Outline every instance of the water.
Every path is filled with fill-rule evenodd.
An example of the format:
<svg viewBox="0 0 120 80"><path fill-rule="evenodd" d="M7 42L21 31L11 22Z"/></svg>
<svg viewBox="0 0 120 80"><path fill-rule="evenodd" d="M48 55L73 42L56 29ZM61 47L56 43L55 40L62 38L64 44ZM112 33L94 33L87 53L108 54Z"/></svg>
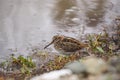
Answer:
<svg viewBox="0 0 120 80"><path fill-rule="evenodd" d="M119 7L120 9L120 1L118 0L69 0L20 0L0 0L0 56L3 57L13 53L17 55L21 54L26 56L27 55L33 51L32 49L38 49L43 50L43 47L49 42L50 42L53 35L60 34L68 36L71 36L79 39L80 38L82 34L91 33L98 33L102 31L103 29L103 25L111 26L112 22L115 17L119 16L120 12Z"/></svg>
<svg viewBox="0 0 120 80"><path fill-rule="evenodd" d="M0 31L1 29L0 38L1 38L0 43L0 55L4 56L13 53L18 53L26 55L25 52L26 54L29 50L30 52L29 47L35 46L39 46L37 45L43 41L41 40L46 40L50 39L51 36L52 38L52 30L51 23L52 23L49 15L50 11L51 10L47 7L52 7L52 5L50 5L54 2L47 0L42 1L38 0L0 0L1 5L1 9L0 9L2 13L0 13L0 26L1 24Z"/></svg>

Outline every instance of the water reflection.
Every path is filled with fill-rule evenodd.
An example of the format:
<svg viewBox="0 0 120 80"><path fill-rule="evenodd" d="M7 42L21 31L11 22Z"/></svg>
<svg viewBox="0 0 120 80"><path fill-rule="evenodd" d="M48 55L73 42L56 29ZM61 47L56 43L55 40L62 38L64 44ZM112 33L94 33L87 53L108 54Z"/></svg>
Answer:
<svg viewBox="0 0 120 80"><path fill-rule="evenodd" d="M62 26L66 26L67 24L67 27L72 26L76 26L80 25L81 21L80 20L84 19L84 21L86 21L87 26L97 26L97 24L103 21L103 18L105 14L105 4L107 0L88 0L90 1L86 0L73 0L75 1L71 0L59 0L55 6L54 9L55 14L54 15L55 22L56 22L62 25ZM84 17L84 18L81 17L85 16ZM83 15L84 14L86 15Z"/></svg>
<svg viewBox="0 0 120 80"><path fill-rule="evenodd" d="M96 4L95 7L94 7L90 9L89 8L89 7L90 6L86 5L88 8L87 12L86 10L86 15L88 18L87 23L88 21L87 25L90 26L97 26L97 24L101 23L103 20L103 18L105 14L105 6L106 0L97 0L92 4Z"/></svg>
<svg viewBox="0 0 120 80"><path fill-rule="evenodd" d="M54 10L56 13L56 15L54 15L56 20L62 20L60 19L64 18L65 12L66 9L70 9L72 7L76 5L76 0L72 1L74 0L58 0L55 5Z"/></svg>

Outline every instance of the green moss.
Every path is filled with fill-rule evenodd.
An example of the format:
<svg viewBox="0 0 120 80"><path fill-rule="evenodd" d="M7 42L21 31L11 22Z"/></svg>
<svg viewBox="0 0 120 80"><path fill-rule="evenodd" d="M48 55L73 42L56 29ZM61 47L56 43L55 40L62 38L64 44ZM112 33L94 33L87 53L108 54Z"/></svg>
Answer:
<svg viewBox="0 0 120 80"><path fill-rule="evenodd" d="M14 69L16 69L20 71L20 73L25 74L30 74L32 69L36 67L34 66L36 66L34 62L33 62L31 57L26 57L28 58L21 56L21 55L16 58L16 57L12 55L12 57L11 55L9 59L5 61L0 64L1 66L0 67L4 69L5 70L10 71L10 69L12 69L14 73Z"/></svg>
<svg viewBox="0 0 120 80"><path fill-rule="evenodd" d="M88 41L88 45L89 44L88 50L95 54L100 53L106 54L107 53L113 53L112 49L113 50L114 43L110 40L112 39L108 36L108 33L104 32L105 33L95 34L88 35L88 39L87 37Z"/></svg>

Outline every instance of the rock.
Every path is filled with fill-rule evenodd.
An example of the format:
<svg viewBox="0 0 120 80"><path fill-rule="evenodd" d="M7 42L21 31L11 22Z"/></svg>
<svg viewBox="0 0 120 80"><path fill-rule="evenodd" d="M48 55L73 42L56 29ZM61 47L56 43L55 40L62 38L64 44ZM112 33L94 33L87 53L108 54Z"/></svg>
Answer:
<svg viewBox="0 0 120 80"><path fill-rule="evenodd" d="M63 76L73 75L72 74L72 72L70 70L66 69L61 69L63 70L50 71L52 72L42 74L42 75L31 78L30 80L61 80L63 79L59 79ZM68 80L68 79L67 78L67 80Z"/></svg>
<svg viewBox="0 0 120 80"><path fill-rule="evenodd" d="M84 64L79 61L75 61L73 62L68 63L63 67L66 69L70 69L73 73L77 74L86 72L86 68Z"/></svg>
<svg viewBox="0 0 120 80"><path fill-rule="evenodd" d="M64 66L65 69L58 70L49 72L50 73L45 73L39 76L34 77L29 80L120 80L119 74L117 73L115 73L117 72L113 70L109 71L111 69L112 69L110 65L114 65L116 68L116 63L118 66L119 62L119 58L114 58L110 60L109 59L109 64L108 64L103 60L99 58L93 57L89 57L82 59L79 61L75 61L68 63ZM87 73L87 76L83 76L84 73ZM120 68L117 67L116 69L120 69ZM71 74L74 73L76 74ZM104 73L105 72L107 73Z"/></svg>
<svg viewBox="0 0 120 80"><path fill-rule="evenodd" d="M105 62L105 61L99 58L93 57L87 57L86 59L82 60L83 64L87 67L87 72L91 74L100 74L107 71L108 70L108 66Z"/></svg>
<svg viewBox="0 0 120 80"><path fill-rule="evenodd" d="M119 76L111 74L102 74L100 75L93 75L89 76L87 80L120 80Z"/></svg>
<svg viewBox="0 0 120 80"><path fill-rule="evenodd" d="M116 69L116 73L117 71L120 75L120 57L115 56L111 58L110 58L108 62L112 67Z"/></svg>

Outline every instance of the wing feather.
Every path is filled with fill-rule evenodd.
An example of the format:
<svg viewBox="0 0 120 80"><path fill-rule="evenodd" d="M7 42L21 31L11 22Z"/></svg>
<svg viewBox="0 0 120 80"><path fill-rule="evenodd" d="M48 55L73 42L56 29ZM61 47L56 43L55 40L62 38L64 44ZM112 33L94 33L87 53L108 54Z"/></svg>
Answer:
<svg viewBox="0 0 120 80"><path fill-rule="evenodd" d="M81 49L80 46L74 43L68 42L61 42L63 43L59 46L66 52L73 52Z"/></svg>

